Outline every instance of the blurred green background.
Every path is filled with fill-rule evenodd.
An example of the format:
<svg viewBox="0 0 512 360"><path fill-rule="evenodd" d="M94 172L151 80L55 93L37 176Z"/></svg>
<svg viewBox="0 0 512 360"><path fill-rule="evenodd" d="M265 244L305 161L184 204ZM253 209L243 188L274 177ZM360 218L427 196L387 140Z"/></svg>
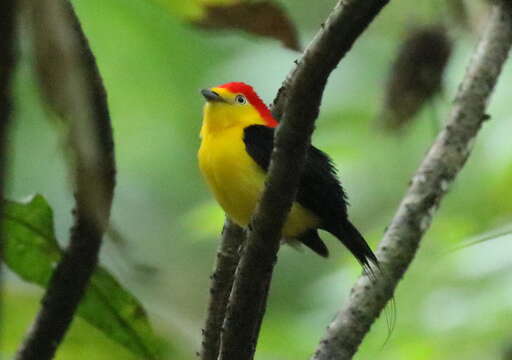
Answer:
<svg viewBox="0 0 512 360"><path fill-rule="evenodd" d="M147 0L74 0L76 9L95 54L107 88L116 144L118 182L113 210L113 223L127 241L123 246L106 241L101 256L103 262L144 304L157 331L177 346L172 359L195 359L208 296L208 283L223 220L222 212L213 201L201 179L196 163L202 105L199 89L231 81L244 81L252 84L266 102L270 102L299 54L284 48L276 41L235 32L214 33L195 29L181 17L178 10L168 11ZM313 143L333 156L350 199L350 216L374 248L399 203L410 178L435 136L436 128L447 118L451 102L478 36L453 25L442 0L424 0L416 2L392 2L380 15L329 79ZM472 156L444 200L414 262L396 292L396 326L386 344L388 330L384 316L374 325L356 359L501 359L512 344L512 234L456 251L451 249L469 239L492 230L512 227L512 113L509 108L512 89L512 65L507 65L488 110L493 120L484 124ZM327 239L332 255L326 260L285 246L281 250L257 353L257 359L305 359L312 354L321 335L341 304L361 269L335 239ZM16 108L10 146L8 197L17 200L34 193L43 193L54 209L59 242L66 244L71 218L72 198L59 133L39 97L29 55L22 56L15 79ZM399 134L384 134L376 125L388 69L401 42L411 25L439 21L448 21L456 45L445 76L445 87L441 96L418 115L414 122ZM42 290L7 274L1 356L8 358L13 354L36 314ZM82 320L77 318L58 353L57 360L136 358ZM297 26L302 40L306 45L336 1L280 1Z"/></svg>

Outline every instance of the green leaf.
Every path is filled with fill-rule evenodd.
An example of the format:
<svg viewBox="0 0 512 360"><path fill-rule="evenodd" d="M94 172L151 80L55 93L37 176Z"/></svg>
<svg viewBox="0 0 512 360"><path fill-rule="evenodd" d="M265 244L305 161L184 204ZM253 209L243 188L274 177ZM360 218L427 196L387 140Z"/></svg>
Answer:
<svg viewBox="0 0 512 360"><path fill-rule="evenodd" d="M51 276L55 264L60 258L60 250L55 237L53 225L53 214L45 199L41 195L36 195L27 201L19 203L6 200L4 205L3 226L6 238L4 246L4 260L10 268L26 281L42 286L46 286Z"/></svg>
<svg viewBox="0 0 512 360"><path fill-rule="evenodd" d="M62 252L56 240L53 223L53 212L46 200L40 195L36 195L24 202L17 202L6 200L3 217L3 227L6 237L4 255L4 260L10 269L26 281L46 287L50 279L53 270L61 256ZM77 314L91 324L103 332L106 336L122 345L137 355L147 359L157 359L161 357L164 342L153 333L147 315L138 300L120 285L118 281L103 268L98 267L92 277L90 285L78 309Z"/></svg>

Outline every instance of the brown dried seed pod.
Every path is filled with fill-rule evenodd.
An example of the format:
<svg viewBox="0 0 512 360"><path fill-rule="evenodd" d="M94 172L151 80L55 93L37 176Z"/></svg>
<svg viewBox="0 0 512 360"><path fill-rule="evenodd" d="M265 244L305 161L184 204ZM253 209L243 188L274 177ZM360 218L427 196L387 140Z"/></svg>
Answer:
<svg viewBox="0 0 512 360"><path fill-rule="evenodd" d="M254 35L258 35L273 38L280 40L285 47L297 51L301 51L301 47L296 28L291 20L283 8L271 1L247 2L237 2L225 4L203 4L204 14L201 18L190 21L197 26L206 29L214 30L229 29L237 29L242 30Z"/></svg>
<svg viewBox="0 0 512 360"><path fill-rule="evenodd" d="M384 102L380 120L383 127L391 130L400 128L409 122L418 112L427 101L440 91L443 74L452 50L452 44L444 27L439 25L420 26L411 30L403 43L398 50L397 56L391 68L385 90Z"/></svg>

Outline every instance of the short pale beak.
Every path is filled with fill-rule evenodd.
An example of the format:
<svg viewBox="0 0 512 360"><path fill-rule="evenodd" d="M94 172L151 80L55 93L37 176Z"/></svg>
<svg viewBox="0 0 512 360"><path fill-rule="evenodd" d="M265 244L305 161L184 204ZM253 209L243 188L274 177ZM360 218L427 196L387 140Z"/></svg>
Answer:
<svg viewBox="0 0 512 360"><path fill-rule="evenodd" d="M225 102L225 100L217 93L209 89L203 89L202 88L201 93L205 99L209 102Z"/></svg>

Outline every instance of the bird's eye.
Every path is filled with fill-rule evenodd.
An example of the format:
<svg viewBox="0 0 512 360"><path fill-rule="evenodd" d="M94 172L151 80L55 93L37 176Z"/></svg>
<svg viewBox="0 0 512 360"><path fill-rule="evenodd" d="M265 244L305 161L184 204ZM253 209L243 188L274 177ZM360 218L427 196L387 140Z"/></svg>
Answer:
<svg viewBox="0 0 512 360"><path fill-rule="evenodd" d="M247 99L242 95L237 95L235 98L235 102L239 104L243 104L242 105L247 103Z"/></svg>

